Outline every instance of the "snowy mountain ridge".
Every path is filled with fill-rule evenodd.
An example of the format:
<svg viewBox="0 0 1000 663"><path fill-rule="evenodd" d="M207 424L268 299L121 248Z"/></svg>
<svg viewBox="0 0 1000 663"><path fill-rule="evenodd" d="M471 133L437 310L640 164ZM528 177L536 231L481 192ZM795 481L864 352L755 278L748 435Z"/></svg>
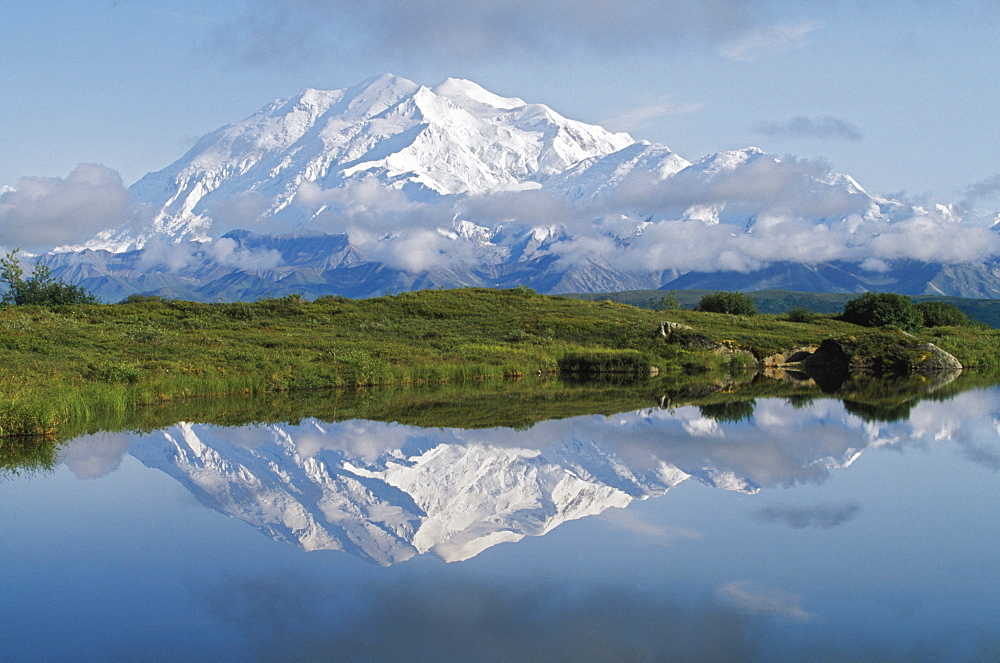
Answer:
<svg viewBox="0 0 1000 663"><path fill-rule="evenodd" d="M118 250L133 246L140 248L154 232L174 238L205 240L210 222L206 214L214 202L253 192L268 200L264 213L281 218L286 230L293 230L306 220L289 207L305 181L326 191L370 175L390 189L404 190L413 199L462 194L485 194L533 187L584 159L605 156L635 142L628 135L569 120L545 106L498 96L467 80L448 79L432 89L388 74L350 88L331 91L308 89L296 97L275 101L250 117L204 136L187 154L167 168L144 177L131 187L134 199L160 207L151 222L121 230L105 241L90 242L88 248Z"/></svg>
<svg viewBox="0 0 1000 663"><path fill-rule="evenodd" d="M83 245L61 247L43 258L57 276L82 284L110 302L138 293L204 300L236 300L283 294L369 296L418 288L525 285L547 293L683 288L721 282L723 289L783 288L792 290L850 292L891 289L900 293L1000 297L1000 226L967 222L958 206L917 206L868 194L851 176L835 173L822 162L774 156L754 147L718 152L690 162L668 148L566 118L546 106L495 94L470 81L450 78L432 88L387 74L348 88L328 91L309 89L289 99L276 100L247 118L210 132L175 163L142 178L129 189L133 208L125 224L105 230ZM317 255L316 245L337 246L328 256Z"/></svg>

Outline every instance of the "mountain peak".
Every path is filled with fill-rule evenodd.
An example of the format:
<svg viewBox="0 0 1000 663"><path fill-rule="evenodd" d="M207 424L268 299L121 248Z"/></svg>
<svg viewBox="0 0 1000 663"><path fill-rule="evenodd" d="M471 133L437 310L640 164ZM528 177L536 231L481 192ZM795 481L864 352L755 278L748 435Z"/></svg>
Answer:
<svg viewBox="0 0 1000 663"><path fill-rule="evenodd" d="M491 92L474 82L465 79L455 78L447 78L441 83L434 87L432 91L437 95L449 98L464 98L499 109L508 110L525 106L525 102L518 98L512 98L502 97Z"/></svg>
<svg viewBox="0 0 1000 663"><path fill-rule="evenodd" d="M291 205L303 183L313 185L313 191L329 191L371 177L420 201L442 195L473 195L530 188L582 160L612 153L634 142L630 136L567 119L547 107L497 95L471 81L451 77L431 89L394 74L384 74L348 88L329 91L308 88L297 96L274 102L247 118L205 135L184 157L161 171L146 175L130 189L134 200L154 215L139 215L127 227L89 247L120 250L141 245L151 236L164 234L172 239L208 239L218 208L251 194L286 233L302 226L318 209L297 209Z"/></svg>

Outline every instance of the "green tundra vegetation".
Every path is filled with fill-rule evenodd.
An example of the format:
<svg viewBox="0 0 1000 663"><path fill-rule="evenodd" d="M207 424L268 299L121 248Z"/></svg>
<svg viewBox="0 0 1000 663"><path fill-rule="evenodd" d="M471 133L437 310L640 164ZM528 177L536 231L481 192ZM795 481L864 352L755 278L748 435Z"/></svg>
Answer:
<svg viewBox="0 0 1000 663"><path fill-rule="evenodd" d="M529 289L496 290L472 288L404 293L365 300L325 297L309 302L296 295L247 303L202 303L137 296L118 304L26 305L0 307L0 436L61 435L68 430L87 430L87 422L119 420L122 426L139 410L195 401L193 397L249 397L288 392L310 392L331 388L483 382L528 376L600 374L646 376L656 367L662 384L709 380L756 367L756 359L837 336L879 333L823 314L799 322L775 315L746 316L687 310L656 311L605 301L598 302L540 295ZM986 373L1000 370L1000 332L983 327L945 326L919 330L918 336L955 355L968 368ZM660 333L664 320L692 327L686 338L708 339L705 343L671 342ZM746 352L719 352L722 347Z"/></svg>

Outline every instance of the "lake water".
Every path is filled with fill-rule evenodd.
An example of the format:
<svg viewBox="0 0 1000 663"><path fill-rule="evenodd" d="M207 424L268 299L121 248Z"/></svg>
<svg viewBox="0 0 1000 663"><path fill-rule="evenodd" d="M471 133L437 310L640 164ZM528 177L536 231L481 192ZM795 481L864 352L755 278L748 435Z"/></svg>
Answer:
<svg viewBox="0 0 1000 663"><path fill-rule="evenodd" d="M545 421L525 429L422 428L362 420L232 428L182 423L147 434L102 433L66 443L55 471L0 478L0 661L568 660L619 661L999 661L1000 651L1000 389L981 388L915 404L906 418L890 422L833 399L761 399L727 408L678 407Z"/></svg>

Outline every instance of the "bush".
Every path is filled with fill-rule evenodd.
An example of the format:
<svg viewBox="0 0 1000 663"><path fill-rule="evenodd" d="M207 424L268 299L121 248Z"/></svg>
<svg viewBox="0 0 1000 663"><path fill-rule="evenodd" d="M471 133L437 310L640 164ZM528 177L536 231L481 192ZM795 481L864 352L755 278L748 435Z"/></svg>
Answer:
<svg viewBox="0 0 1000 663"><path fill-rule="evenodd" d="M913 304L909 297L893 293L882 293L866 292L861 296L847 302L841 316L842 320L855 324L868 327L878 327L893 326L903 330L912 332L920 329L924 323L922 313Z"/></svg>
<svg viewBox="0 0 1000 663"><path fill-rule="evenodd" d="M53 305L92 304L97 303L97 298L83 287L67 283L52 276L51 270L45 265L36 262L31 277L23 279L24 272L17 258L19 249L15 249L0 259L0 279L9 287L0 300L0 304L29 305L40 305L49 306Z"/></svg>
<svg viewBox="0 0 1000 663"><path fill-rule="evenodd" d="M700 301L695 310L728 314L733 315L757 315L757 310L753 298L742 293L720 291L704 296Z"/></svg>
<svg viewBox="0 0 1000 663"><path fill-rule="evenodd" d="M914 307L923 315L923 325L927 327L952 326L965 326L970 324L970 320L966 314L960 309L953 305L937 301L930 301L918 304Z"/></svg>
<svg viewBox="0 0 1000 663"><path fill-rule="evenodd" d="M814 322L820 315L803 307L796 307L787 312L786 319L791 322L806 323Z"/></svg>

